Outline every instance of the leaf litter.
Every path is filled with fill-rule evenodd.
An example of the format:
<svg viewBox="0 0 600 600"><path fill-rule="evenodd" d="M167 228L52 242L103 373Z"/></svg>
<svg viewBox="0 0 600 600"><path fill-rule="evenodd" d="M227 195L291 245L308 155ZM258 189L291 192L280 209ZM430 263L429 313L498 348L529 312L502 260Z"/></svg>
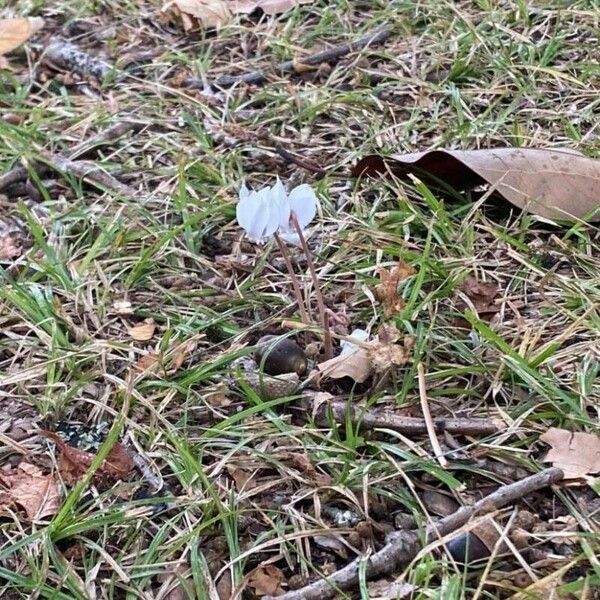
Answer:
<svg viewBox="0 0 600 600"><path fill-rule="evenodd" d="M182 94L169 97L168 118L150 90L163 68L176 68L163 48L174 48L180 57L209 56L214 74L237 72L241 61L253 61L268 74L273 66L265 45L274 43L278 53L350 39L366 22L354 12L343 35L318 33L326 3L297 12L307 22L254 18L235 19L235 27L190 36L156 25L160 35L150 36L147 25L131 27L133 15L121 16L115 41L80 32L91 21L85 18L69 24L71 39L98 56L146 49L156 37L159 60L138 67L151 78L137 81L134 88L91 85L91 99L73 73L37 70L44 85L35 88L35 112L43 101L63 115L60 130L40 119L38 145L67 147L83 128L98 126L88 107L102 104L103 118L121 119L120 109L137 112L153 126L130 143L110 148L111 165L142 189L176 191L177 185L219 215L166 242L165 250L127 279L127 265L140 257L131 243L104 248L78 280L76 295L35 262L18 283L33 283L30 296L42 304L49 289L51 314L59 300L71 341L71 327L83 332L75 370L58 354L49 355L45 322L17 306L3 322L2 364L20 383L7 392L58 411L96 421L99 414L120 407L121 379L140 354L131 341L151 342L157 330L126 334L140 305L146 314L160 315L165 367L136 382L130 435L172 485L178 502L166 517L159 510L146 520L148 527L165 533L153 560L147 553L152 541L136 519L94 530L91 538L104 548L121 550L133 534L140 557L154 570L181 553L182 530L201 525L184 549L203 552L208 566L197 575L228 598L249 573L269 561L284 574L275 595L316 579L346 565L357 553L374 553L383 547L383 538L363 536L370 523L336 522L332 512L349 512L392 533L418 528L411 516L421 517L405 478L418 490L435 488L456 496L459 505L469 506L501 483L520 480L538 468L512 440L528 433L531 421L551 423L562 394L576 393L584 415L593 372L587 365L592 335L584 320L569 331L569 318L596 298L585 269L594 270L594 242L587 227L577 226L577 244L562 233L489 222L467 212L432 215L409 183L390 198L382 186L347 188L325 176L321 183L325 203L311 240L328 309L349 318L334 331L344 337L353 326L376 332L381 347L344 366L346 380L365 369L370 386L348 388L345 381L323 378L319 384L341 410L333 424L330 410L316 428L301 403L256 404L230 385L225 358L263 333L289 334L280 316L298 321L284 273L279 272L277 250L250 248L228 220L240 176L249 176L254 186L272 184L276 175L302 178L302 165L279 161L267 135L276 131L293 155L320 165L345 164L351 155L373 151L371 128L387 110L403 132L404 107L425 106L409 86L385 86L399 76L388 69L388 50L404 62L403 40L394 36L385 52L367 51L329 68L326 82L292 70L284 86L265 87L263 96L245 84L231 90L231 100L242 108L234 113L223 107L218 92L205 101L218 120L231 125L239 151L234 171L226 166L232 151L206 131L209 154L188 127L179 126L170 111L198 107ZM461 347L463 336L455 332L446 291L451 283L482 269L529 302L518 321L492 322L493 332L529 360L556 339L565 346L532 371L548 389L532 390L488 339L485 352L474 357ZM438 147L449 140L470 147L483 143L473 121L473 139L452 138L453 113L444 86L421 81L419 73L438 74L455 62L461 43L448 56L438 55L439 43L426 28L408 42L415 66L410 81L431 93L437 112L415 123L405 146ZM394 416L419 414L411 375L413 346L409 332L417 334L419 359L427 363L429 401L451 469L440 473L429 464L431 454L424 434L390 438L383 418L371 429L363 425L363 406L376 405ZM566 508L548 487L527 498L543 536L521 553L539 576L553 569L557 545L545 525ZM526 265L541 241L572 260L573 270L554 273L546 303L539 298L536 273ZM455 310L475 309L483 319L491 319L501 305L498 293L464 281L453 302ZM128 205L132 219L123 224L123 240L129 240L129 227L156 217L157 239L165 233L158 226L182 226L169 204ZM50 199L83 211L99 205L110 220L122 204L88 189L83 198L61 182L60 197L50 190ZM504 427L494 432L443 435L449 415L491 417L502 414ZM418 278L379 272L380 293L372 289L372 267L400 253L418 265ZM245 466L263 456L252 497L239 474L240 491L226 464ZM494 94L451 75L465 105L482 98L493 114ZM81 506L84 516L104 515L111 503L92 488ZM86 243L77 228L75 248L68 223L65 237L51 238L66 253L81 255ZM598 508L583 486L567 489L586 517ZM537 121L533 110L529 141L547 138L559 121ZM373 107L354 106L351 93L338 103L339 89L373 94ZM139 147L155 151L154 169L132 169ZM129 297L103 320L99 294L105 281L109 301ZM328 106L307 129L294 111L322 105ZM200 327L207 334L194 351L168 343L195 334ZM430 594L453 572L434 559ZM146 587L134 575L129 584L134 593L151 594L157 578L145 577ZM488 403L485 389L496 371L504 393ZM206 522L205 485L210 485L212 506L224 521ZM417 300L418 316L408 321L401 292ZM206 255L206 231L219 240L218 257ZM360 212L372 195L376 202L375 225ZM193 280L174 289L161 282L184 273ZM310 359L318 363L323 340L310 330L307 337L317 348ZM496 568L482 583L483 594L494 595ZM164 173L187 158L178 184ZM292 257L302 284L306 285L303 258L293 251ZM376 386L388 368L396 373L395 386ZM577 107L579 100L565 85L560 101ZM400 583L374 591L372 595L404 593ZM76 457L72 472L84 471L90 457ZM110 23L108 15L96 16L91 31ZM54 344L61 348L62 320L56 321ZM308 286L302 289L313 316L316 307ZM73 565L88 577L86 558L78 557ZM98 574L113 585L114 572L101 566ZM124 267L123 278L112 279L112 266ZM278 105L274 98L293 98L297 105ZM502 137L504 124L493 123L494 136ZM115 558L128 576L136 568ZM243 268L221 268L220 264L238 264L244 255ZM577 581L577 565L563 581ZM424 245L423 231L431 232L431 247ZM311 534L316 522L329 533ZM402 463L390 458L388 449L401 454ZM559 56L556 76L566 72ZM539 27L541 17L533 12L529 18ZM347 408L356 408L352 428ZM287 532L303 536L290 543ZM14 291L7 282L5 302ZM384 131L377 144L390 142ZM79 388L84 376L94 383ZM386 334L382 322L396 327ZM65 114L64 95L72 102ZM70 395L63 403L61 385ZM60 581L51 564L49 575Z"/></svg>

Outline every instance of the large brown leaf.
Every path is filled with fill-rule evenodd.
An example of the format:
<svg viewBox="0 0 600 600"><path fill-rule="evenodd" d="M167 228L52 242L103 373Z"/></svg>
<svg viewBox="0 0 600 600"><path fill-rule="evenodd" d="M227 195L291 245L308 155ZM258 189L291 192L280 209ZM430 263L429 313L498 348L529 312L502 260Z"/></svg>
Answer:
<svg viewBox="0 0 600 600"><path fill-rule="evenodd" d="M517 207L546 218L562 220L575 220L584 218L595 211L590 220L600 222L600 160L591 159L573 150L500 148L483 150L437 150L383 157L376 155L367 156L357 163L353 170L353 175L369 175L391 172L401 177L411 172L425 180L440 180L457 190L464 190L486 183L490 185L501 195Z"/></svg>

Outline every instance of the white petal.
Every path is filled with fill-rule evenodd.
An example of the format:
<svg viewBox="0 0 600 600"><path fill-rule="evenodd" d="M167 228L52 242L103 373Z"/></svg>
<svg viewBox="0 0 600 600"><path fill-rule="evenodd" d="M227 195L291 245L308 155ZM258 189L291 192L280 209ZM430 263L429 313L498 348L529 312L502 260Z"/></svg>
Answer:
<svg viewBox="0 0 600 600"><path fill-rule="evenodd" d="M272 201L277 208L277 211L279 215L279 227L283 232L289 229L290 206L285 188L278 177L276 184L271 189L271 193Z"/></svg>
<svg viewBox="0 0 600 600"><path fill-rule="evenodd" d="M359 346L350 341L346 340L342 340L340 344L341 348L340 354L343 355L350 353L359 348ZM356 329L351 332L350 336L360 341L366 342L368 340L369 336L368 332L362 329Z"/></svg>
<svg viewBox="0 0 600 600"><path fill-rule="evenodd" d="M299 224L302 229L306 228L316 214L317 200L314 190L307 184L302 184L291 191L288 198L290 207L295 214Z"/></svg>
<svg viewBox="0 0 600 600"><path fill-rule="evenodd" d="M260 243L264 242L265 232L268 226L269 216L264 200L264 195L259 192L252 192L239 202L236 208L236 214L239 225L245 230L247 235L250 240Z"/></svg>
<svg viewBox="0 0 600 600"><path fill-rule="evenodd" d="M244 181L239 191L239 199L240 201L250 196L251 192L247 187Z"/></svg>
<svg viewBox="0 0 600 600"><path fill-rule="evenodd" d="M296 233L285 231L280 230L279 235L286 242L296 246L301 246L299 235Z"/></svg>

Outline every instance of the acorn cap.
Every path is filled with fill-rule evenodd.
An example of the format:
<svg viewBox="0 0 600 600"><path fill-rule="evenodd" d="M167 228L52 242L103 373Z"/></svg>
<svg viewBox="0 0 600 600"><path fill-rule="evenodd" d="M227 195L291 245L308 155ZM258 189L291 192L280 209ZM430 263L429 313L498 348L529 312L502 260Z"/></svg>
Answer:
<svg viewBox="0 0 600 600"><path fill-rule="evenodd" d="M305 353L301 347L295 342L288 338L277 338L277 336L264 336L258 341L257 346L254 356L260 370L264 373L275 376L290 373L295 373L300 376L306 373L308 366L308 361Z"/></svg>

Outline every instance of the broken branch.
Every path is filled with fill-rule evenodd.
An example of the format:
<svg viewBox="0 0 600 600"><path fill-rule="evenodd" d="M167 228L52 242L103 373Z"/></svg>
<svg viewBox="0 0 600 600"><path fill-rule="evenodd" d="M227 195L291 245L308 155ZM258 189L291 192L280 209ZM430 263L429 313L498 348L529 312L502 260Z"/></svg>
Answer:
<svg viewBox="0 0 600 600"><path fill-rule="evenodd" d="M537 490L556 483L563 479L563 470L553 467L530 476L520 481L503 486L472 505L463 507L454 513L427 527L425 531L425 544L454 532L475 517L496 511ZM402 531L390 535L388 543L381 549L366 560L365 576L369 578L394 571L399 566L408 562L414 558L422 547L419 541L419 534L415 531ZM364 559L357 558L347 566L335 572L327 578L308 585L300 589L278 596L276 600L319 600L332 597L337 591L349 589L359 582L359 570ZM262 600L274 600L273 597L267 596Z"/></svg>
<svg viewBox="0 0 600 600"><path fill-rule="evenodd" d="M415 435L428 434L428 428L424 418L400 416L388 410L374 409L365 410L359 406L351 406L345 402L338 400L321 404L316 411L315 420L320 425L326 427L329 423L328 414L331 413L334 419L342 425L349 414L354 422L359 423L364 429L390 429L406 435ZM499 432L501 427L500 423L492 419L462 418L452 418L439 417L431 419L435 433L447 432L453 435L489 435Z"/></svg>
<svg viewBox="0 0 600 600"><path fill-rule="evenodd" d="M315 66L325 63L334 62L354 51L373 45L379 44L386 40L392 33L392 27L383 27L352 42L334 46L326 50L311 54L299 60L295 59L282 62L270 73L255 71L241 75L233 76L226 75L215 80L214 85L218 87L230 87L236 84L260 84L265 82L269 77L274 76L301 72L304 66ZM193 89L204 89L206 83L198 79L187 79L186 86Z"/></svg>

